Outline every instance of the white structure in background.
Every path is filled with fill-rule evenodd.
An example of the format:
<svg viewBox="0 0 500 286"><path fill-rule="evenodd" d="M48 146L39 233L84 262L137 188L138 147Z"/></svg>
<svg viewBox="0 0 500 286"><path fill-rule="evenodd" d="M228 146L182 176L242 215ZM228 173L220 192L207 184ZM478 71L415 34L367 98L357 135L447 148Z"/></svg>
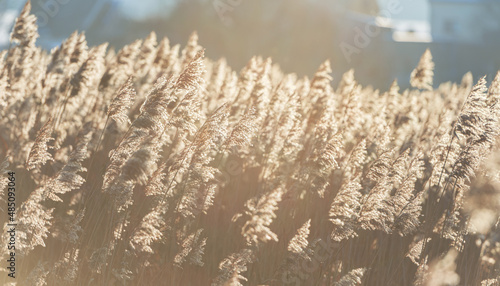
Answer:
<svg viewBox="0 0 500 286"><path fill-rule="evenodd" d="M441 42L470 42L483 43L491 39L487 39L494 35L499 36L498 32L500 29L500 2L497 0L430 0L432 35L434 41Z"/></svg>
<svg viewBox="0 0 500 286"><path fill-rule="evenodd" d="M377 0L379 8L379 13L376 17L349 10L344 11L347 18L359 24L364 24L365 30L370 29L375 31L379 28L385 40L393 42L404 42L427 43L432 41L431 30L429 19L428 1L423 0L419 1L409 0ZM368 26L378 26L371 28L365 28ZM378 36L378 32L373 36Z"/></svg>
<svg viewBox="0 0 500 286"><path fill-rule="evenodd" d="M381 12L380 17L384 18L382 22L390 23L388 25L392 32L392 40L396 42L432 42L431 32L431 28L429 20L429 4L427 0L421 0L417 1L411 0L378 0L378 4ZM388 14L383 11L390 11L391 7L398 7L398 9L391 9L397 12L386 15Z"/></svg>
<svg viewBox="0 0 500 286"><path fill-rule="evenodd" d="M392 15L394 19L399 20L403 19L415 21L429 21L429 0L377 0L380 10L387 10L391 6L398 5L402 7L401 12L396 15Z"/></svg>
<svg viewBox="0 0 500 286"><path fill-rule="evenodd" d="M394 20L392 27L392 39L396 42L423 42L427 43L432 42L431 29L429 22L425 21L407 20Z"/></svg>

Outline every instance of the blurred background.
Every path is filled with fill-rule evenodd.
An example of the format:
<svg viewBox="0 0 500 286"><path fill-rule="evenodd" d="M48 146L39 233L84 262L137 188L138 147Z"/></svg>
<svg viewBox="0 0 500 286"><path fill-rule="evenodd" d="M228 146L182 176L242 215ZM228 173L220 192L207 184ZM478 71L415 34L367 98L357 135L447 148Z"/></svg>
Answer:
<svg viewBox="0 0 500 286"><path fill-rule="evenodd" d="M107 41L116 49L136 39L146 37L153 29L161 37L167 36L172 44L185 44L191 32L196 30L208 56L214 59L225 57L234 69L240 70L253 55L269 56L287 72L294 72L301 76L312 76L319 65L326 59L331 59L335 79L337 83L342 74L351 68L355 68L355 76L361 84L387 89L393 79L397 78L401 86L408 86L409 76L425 49L430 48L436 64L435 84L447 81L459 81L466 72L471 71L476 79L485 74L491 80L500 66L500 0L259 0L32 0L33 12L38 18L40 38L37 43L48 50L58 45L75 30L85 31L90 46ZM15 19L24 4L23 0L0 0L0 49L8 47L8 39Z"/></svg>

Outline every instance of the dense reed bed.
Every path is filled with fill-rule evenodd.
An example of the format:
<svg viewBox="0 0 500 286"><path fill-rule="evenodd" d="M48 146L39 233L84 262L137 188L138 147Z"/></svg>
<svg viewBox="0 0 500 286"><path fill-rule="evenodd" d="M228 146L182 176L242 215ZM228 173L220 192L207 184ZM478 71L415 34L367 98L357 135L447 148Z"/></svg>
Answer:
<svg viewBox="0 0 500 286"><path fill-rule="evenodd" d="M406 285L499 285L500 239L500 154L498 136L500 73L489 85L484 77L475 82L468 73L459 84L444 83L434 90L432 53L426 51L411 76L411 88L402 90L395 81L386 92L359 85L351 69L340 79L332 79L330 62L325 61L311 78L283 73L272 60L254 56L240 72L233 71L224 59L214 61L206 58L194 32L186 46L171 45L168 39L158 39L154 33L115 52L105 44L88 48L84 34L76 32L49 53L36 46L37 28L28 2L17 20L9 49L0 53L0 147L3 158L1 183L2 265L8 258L7 171L16 172L16 279L2 272L0 282L22 285Z"/></svg>

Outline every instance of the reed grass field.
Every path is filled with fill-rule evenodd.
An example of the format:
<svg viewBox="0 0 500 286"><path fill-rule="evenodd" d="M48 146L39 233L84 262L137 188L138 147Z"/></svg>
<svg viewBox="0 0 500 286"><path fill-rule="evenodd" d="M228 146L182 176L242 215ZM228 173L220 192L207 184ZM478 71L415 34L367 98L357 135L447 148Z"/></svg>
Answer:
<svg viewBox="0 0 500 286"><path fill-rule="evenodd" d="M326 60L310 78L285 73L269 58L253 57L241 71L234 71L224 59L208 59L194 32L185 46L157 38L155 32L116 51L106 43L89 48L84 32L76 32L50 52L37 47L36 19L28 1L13 27L10 49L0 52L0 180L1 264L0 281L2 285L329 285L341 286L368 285L461 285L500 286L500 102L500 72L489 82L481 75L466 74L460 83L433 83L434 65L430 50L425 51L410 77L411 88L401 89L396 81L384 91L358 84L352 69L336 80L331 75L331 63Z"/></svg>

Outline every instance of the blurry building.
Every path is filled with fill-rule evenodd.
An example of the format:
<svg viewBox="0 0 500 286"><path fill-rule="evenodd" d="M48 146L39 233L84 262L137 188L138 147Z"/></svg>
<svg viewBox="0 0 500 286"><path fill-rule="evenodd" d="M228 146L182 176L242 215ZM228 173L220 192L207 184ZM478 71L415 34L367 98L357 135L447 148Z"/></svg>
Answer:
<svg viewBox="0 0 500 286"><path fill-rule="evenodd" d="M496 42L500 42L500 2L496 0L430 0L431 15L432 37L435 42L454 42L473 43Z"/></svg>

